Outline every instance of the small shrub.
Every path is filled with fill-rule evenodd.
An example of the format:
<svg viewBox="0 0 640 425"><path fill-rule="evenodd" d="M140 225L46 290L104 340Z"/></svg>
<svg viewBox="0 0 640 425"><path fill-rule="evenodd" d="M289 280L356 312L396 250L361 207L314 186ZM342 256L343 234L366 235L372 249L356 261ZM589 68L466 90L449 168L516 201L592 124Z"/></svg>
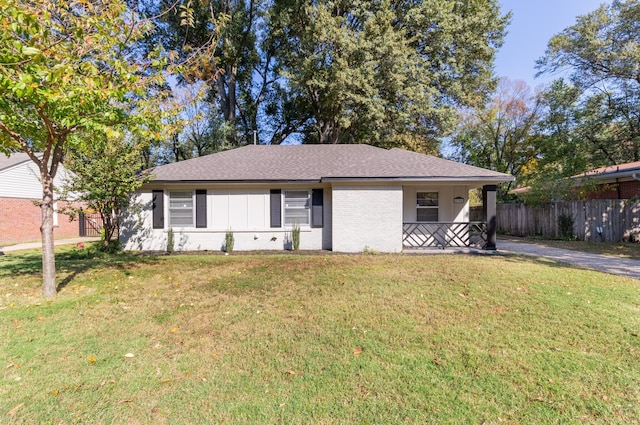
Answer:
<svg viewBox="0 0 640 425"><path fill-rule="evenodd" d="M300 226L297 224L295 224L292 229L291 234L291 235L293 250L299 250L300 238Z"/></svg>
<svg viewBox="0 0 640 425"><path fill-rule="evenodd" d="M115 239L112 239L107 242L101 242L98 246L98 250L109 253L113 253L117 252L121 250L121 244L119 240Z"/></svg>
<svg viewBox="0 0 640 425"><path fill-rule="evenodd" d="M234 245L234 235L232 231L228 230L225 235L225 245L224 249L226 253L230 253L233 251Z"/></svg>
<svg viewBox="0 0 640 425"><path fill-rule="evenodd" d="M167 236L167 253L171 254L174 252L175 248L175 242L174 233L172 228L171 227L168 231Z"/></svg>
<svg viewBox="0 0 640 425"><path fill-rule="evenodd" d="M558 230L560 238L569 240L574 239L573 229L574 223L573 216L566 214L561 214L558 218Z"/></svg>

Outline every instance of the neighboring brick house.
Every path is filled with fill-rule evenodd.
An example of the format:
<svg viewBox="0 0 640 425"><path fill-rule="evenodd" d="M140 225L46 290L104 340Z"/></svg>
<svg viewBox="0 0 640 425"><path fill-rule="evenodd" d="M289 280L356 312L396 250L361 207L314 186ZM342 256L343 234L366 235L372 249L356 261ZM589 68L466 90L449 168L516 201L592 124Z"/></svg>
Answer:
<svg viewBox="0 0 640 425"><path fill-rule="evenodd" d="M172 233L176 250L219 250L223 247L226 232L233 232L236 250L280 250L289 247L292 229L297 224L300 229L300 249L325 249L344 252L364 251L399 252L406 248L478 246L495 250L495 222L496 184L513 180L512 176L435 157L398 149L388 150L362 144L350 145L248 146L158 167L152 170L154 179L137 192L135 198L143 208L124 216L120 223L120 239L126 250L164 250ZM486 223L470 223L469 218L469 191L480 187L484 189Z"/></svg>
<svg viewBox="0 0 640 425"><path fill-rule="evenodd" d="M36 241L40 240L41 210L36 204L43 197L38 168L26 153L13 153L8 157L0 152L0 247L18 243ZM79 226L76 220L70 221L69 216L54 211L54 235L55 239L74 237L79 237ZM61 163L54 181L56 187L61 187L69 172L68 172ZM56 201L53 207L58 209L64 205ZM53 199L58 199L55 193Z"/></svg>
<svg viewBox="0 0 640 425"><path fill-rule="evenodd" d="M593 169L583 175L575 176L576 179L586 178L592 181L596 185L593 189L589 186L581 196L585 199L631 199L640 197L640 161Z"/></svg>

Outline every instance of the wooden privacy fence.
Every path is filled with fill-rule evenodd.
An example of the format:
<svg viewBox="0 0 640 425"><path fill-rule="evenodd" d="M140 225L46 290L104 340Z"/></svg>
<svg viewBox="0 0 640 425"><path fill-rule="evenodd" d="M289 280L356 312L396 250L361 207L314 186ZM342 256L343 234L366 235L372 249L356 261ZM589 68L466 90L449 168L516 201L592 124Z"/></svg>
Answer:
<svg viewBox="0 0 640 425"><path fill-rule="evenodd" d="M497 205L497 229L499 233L521 236L542 236L548 238L558 238L562 236L559 231L558 220L560 216L565 215L571 217L573 221L573 236L579 240L616 242L627 241L640 242L640 201L632 202L621 200L590 200L586 201L560 201L538 207L529 206L524 204L503 204Z"/></svg>

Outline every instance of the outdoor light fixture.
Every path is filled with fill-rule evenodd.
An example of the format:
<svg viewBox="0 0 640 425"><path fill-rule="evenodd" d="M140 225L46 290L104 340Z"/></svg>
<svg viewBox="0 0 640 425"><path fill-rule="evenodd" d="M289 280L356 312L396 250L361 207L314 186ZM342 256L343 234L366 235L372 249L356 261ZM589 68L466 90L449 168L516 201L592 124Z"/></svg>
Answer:
<svg viewBox="0 0 640 425"><path fill-rule="evenodd" d="M453 199L453 202L456 204L461 204L465 202L465 199L462 197L458 196Z"/></svg>

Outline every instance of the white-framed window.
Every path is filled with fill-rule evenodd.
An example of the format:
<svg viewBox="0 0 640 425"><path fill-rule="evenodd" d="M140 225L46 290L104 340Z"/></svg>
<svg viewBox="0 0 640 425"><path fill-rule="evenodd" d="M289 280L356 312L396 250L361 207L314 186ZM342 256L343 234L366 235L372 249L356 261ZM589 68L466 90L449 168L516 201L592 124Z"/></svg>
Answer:
<svg viewBox="0 0 640 425"><path fill-rule="evenodd" d="M305 190L298 190L294 191L284 191L284 226L291 226L296 225L303 226L308 226L310 223L310 192Z"/></svg>
<svg viewBox="0 0 640 425"><path fill-rule="evenodd" d="M439 221L439 203L438 192L417 192L416 217L416 221L421 222L435 222Z"/></svg>
<svg viewBox="0 0 640 425"><path fill-rule="evenodd" d="M194 227L194 216L195 218L194 209L194 191L173 191L169 193L169 227Z"/></svg>

